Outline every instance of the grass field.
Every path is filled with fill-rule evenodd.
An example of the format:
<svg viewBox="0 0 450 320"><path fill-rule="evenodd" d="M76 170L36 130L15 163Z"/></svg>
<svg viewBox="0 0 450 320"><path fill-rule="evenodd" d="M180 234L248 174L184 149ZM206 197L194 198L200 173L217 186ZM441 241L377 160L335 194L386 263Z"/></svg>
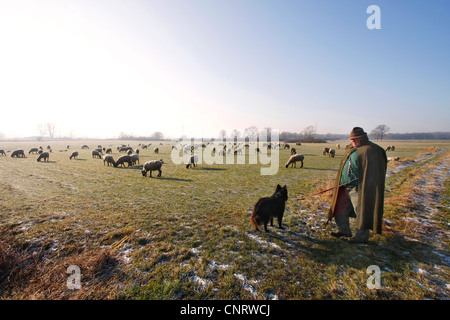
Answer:
<svg viewBox="0 0 450 320"><path fill-rule="evenodd" d="M147 149L141 149L140 163L132 167L117 168L105 166L102 160L92 158L91 151L99 145L112 148L115 160L119 155L116 147L124 143L136 148L137 141L51 141L47 142L0 142L0 149L8 150L25 149L26 158L0 157L0 299L335 299L448 299L450 279L449 248L449 142L435 141L382 141L381 146L396 145L395 151L388 152L389 157L400 157L400 161L389 162L386 186L385 214L383 235L372 236L368 245L355 245L329 236L335 222L325 225L330 193L313 197L309 195L325 189L335 177L344 149L337 149L335 159L322 155L322 149L345 141L297 146L297 152L305 155L304 168L284 168L290 155L288 150L279 150L279 169L276 175L260 175L261 164L204 164L188 169L171 161L171 142L154 143ZM260 197L271 195L277 184L287 185L289 195L282 229L269 227L270 232L256 231L248 224L252 207ZM143 177L141 171L144 161L163 159L162 177ZM372 265L380 266L381 274L381 289L369 289L367 268ZM30 148L49 144L53 147L49 162L36 162L37 155L27 153ZM67 283L70 275L67 271L73 264L81 270L81 289L69 289ZM78 160L69 160L71 151L79 151ZM156 144L160 149L159 155L152 152ZM83 144L89 145L89 150L79 148Z"/></svg>

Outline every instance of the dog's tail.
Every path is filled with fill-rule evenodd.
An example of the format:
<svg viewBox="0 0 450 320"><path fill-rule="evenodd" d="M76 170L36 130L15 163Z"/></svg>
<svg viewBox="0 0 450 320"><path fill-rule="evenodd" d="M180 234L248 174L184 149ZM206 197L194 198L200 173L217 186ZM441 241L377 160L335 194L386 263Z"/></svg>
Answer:
<svg viewBox="0 0 450 320"><path fill-rule="evenodd" d="M250 225L253 225L255 228L255 230L258 230L258 226L260 223L257 213L256 214L257 209L257 205L253 208L250 220Z"/></svg>

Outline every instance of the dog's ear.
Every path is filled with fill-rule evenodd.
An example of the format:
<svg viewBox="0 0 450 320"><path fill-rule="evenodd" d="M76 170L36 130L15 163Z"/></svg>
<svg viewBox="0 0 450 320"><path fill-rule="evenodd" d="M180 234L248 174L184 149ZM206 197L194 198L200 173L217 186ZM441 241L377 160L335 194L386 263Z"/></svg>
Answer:
<svg viewBox="0 0 450 320"><path fill-rule="evenodd" d="M285 185L284 184L283 189L287 190L287 186Z"/></svg>
<svg viewBox="0 0 450 320"><path fill-rule="evenodd" d="M277 183L276 191L280 190L281 188L282 187L278 184Z"/></svg>

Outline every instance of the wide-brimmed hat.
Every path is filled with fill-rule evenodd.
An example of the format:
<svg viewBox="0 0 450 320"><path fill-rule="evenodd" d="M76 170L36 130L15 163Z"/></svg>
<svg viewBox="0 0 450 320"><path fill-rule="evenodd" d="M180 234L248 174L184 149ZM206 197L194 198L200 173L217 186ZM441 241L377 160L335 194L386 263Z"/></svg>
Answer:
<svg viewBox="0 0 450 320"><path fill-rule="evenodd" d="M366 131L365 133L363 129L364 128L358 127L354 127L351 132L349 138L348 138L349 140L361 137L367 135Z"/></svg>

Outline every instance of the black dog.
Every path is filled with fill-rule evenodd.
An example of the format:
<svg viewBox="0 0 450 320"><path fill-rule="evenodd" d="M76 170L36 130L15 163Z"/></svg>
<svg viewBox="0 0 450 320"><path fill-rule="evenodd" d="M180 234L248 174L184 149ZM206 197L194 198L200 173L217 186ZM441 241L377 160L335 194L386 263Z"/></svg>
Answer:
<svg viewBox="0 0 450 320"><path fill-rule="evenodd" d="M288 194L286 184L282 187L278 184L276 188L275 192L272 196L259 199L255 205L251 215L250 223L255 226L255 230L259 230L258 225L264 224L264 229L267 233L267 225L270 220L270 225L273 226L273 218L276 217L278 221L279 226L282 230L282 219L285 209L285 204L288 198Z"/></svg>

